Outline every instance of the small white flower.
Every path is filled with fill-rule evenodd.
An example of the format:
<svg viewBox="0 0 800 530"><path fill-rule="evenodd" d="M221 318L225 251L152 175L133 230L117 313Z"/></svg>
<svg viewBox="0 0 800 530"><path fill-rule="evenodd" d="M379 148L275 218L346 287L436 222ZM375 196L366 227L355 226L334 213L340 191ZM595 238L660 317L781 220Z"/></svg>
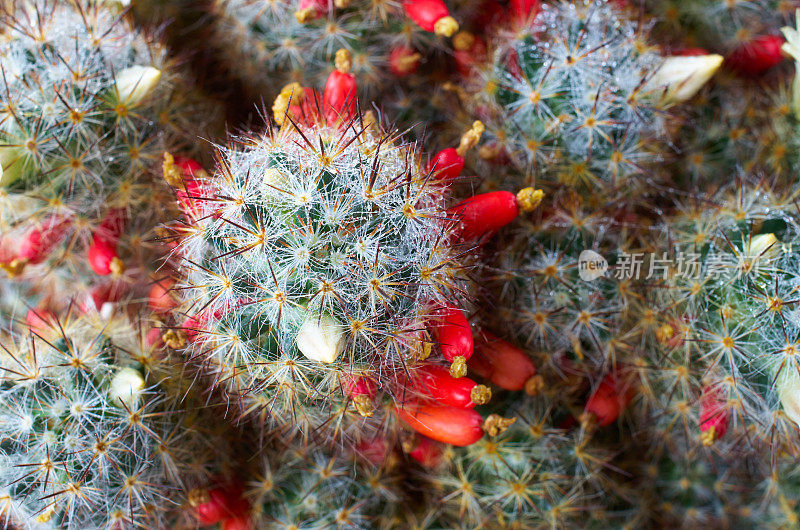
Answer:
<svg viewBox="0 0 800 530"><path fill-rule="evenodd" d="M109 396L113 404L121 405L124 404L127 408L132 410L137 408L145 385L145 381L139 371L131 368L123 368L116 373L111 382L109 392Z"/></svg>
<svg viewBox="0 0 800 530"><path fill-rule="evenodd" d="M720 55L712 54L700 56L681 56L667 57L660 67L647 83L645 89L654 91L665 90L665 99L670 102L680 103L691 99L713 76L722 64L724 58Z"/></svg>
<svg viewBox="0 0 800 530"><path fill-rule="evenodd" d="M344 346L344 331L342 326L331 317L327 315L311 316L307 318L299 329L296 340L297 347L304 356L310 359L324 363L332 363L338 358Z"/></svg>
<svg viewBox="0 0 800 530"><path fill-rule="evenodd" d="M151 66L144 66L136 65L123 70L116 75L116 87L119 101L130 106L135 106L143 102L159 82L162 72L158 69Z"/></svg>

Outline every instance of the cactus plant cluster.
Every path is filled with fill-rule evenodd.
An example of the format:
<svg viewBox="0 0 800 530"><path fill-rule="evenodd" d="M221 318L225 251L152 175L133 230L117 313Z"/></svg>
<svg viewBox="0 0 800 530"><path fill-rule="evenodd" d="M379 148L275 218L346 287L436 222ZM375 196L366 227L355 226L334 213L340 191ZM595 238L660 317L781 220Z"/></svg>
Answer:
<svg viewBox="0 0 800 530"><path fill-rule="evenodd" d="M0 11L0 397L0 526L11 528L265 528L552 528L635 527L793 528L800 519L798 458L800 442L800 217L797 201L800 36L795 1L462 0L223 0L115 3L90 0L11 0Z"/></svg>
<svg viewBox="0 0 800 530"><path fill-rule="evenodd" d="M184 145L189 137L187 120L191 113L206 112L210 121L214 113L188 90L181 91L186 80L171 66L162 46L134 30L116 9L91 2L11 2L2 20L3 101L0 134L2 225L0 249L4 286L21 297L18 305L31 305L53 293L71 292L74 296L110 279L133 283L132 275L125 276L125 268L139 268L150 258L141 242L147 234L146 219L152 228L159 215L158 207L144 199L162 191L147 174L166 146Z"/></svg>

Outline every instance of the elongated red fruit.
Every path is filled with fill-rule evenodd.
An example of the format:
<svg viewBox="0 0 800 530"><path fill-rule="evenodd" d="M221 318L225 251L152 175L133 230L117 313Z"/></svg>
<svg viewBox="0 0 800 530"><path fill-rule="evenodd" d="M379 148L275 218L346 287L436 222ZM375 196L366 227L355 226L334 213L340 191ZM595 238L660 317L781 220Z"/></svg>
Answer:
<svg viewBox="0 0 800 530"><path fill-rule="evenodd" d="M190 158L179 156L173 156L169 153L164 153L162 169L165 180L174 188L179 205L186 216L193 220L201 219L214 211L212 207L215 193L204 181L208 175L198 162Z"/></svg>
<svg viewBox="0 0 800 530"><path fill-rule="evenodd" d="M458 23L451 17L448 9L442 0L405 0L403 3L403 8L407 16L424 30L448 37L452 36L458 29Z"/></svg>
<svg viewBox="0 0 800 530"><path fill-rule="evenodd" d="M357 84L354 74L350 73L352 65L351 53L343 48L336 52L335 61L336 68L328 77L323 95L323 106L327 123L331 125L347 122L355 115L357 108Z"/></svg>
<svg viewBox="0 0 800 530"><path fill-rule="evenodd" d="M727 407L727 402L723 390L718 387L705 387L701 399L700 429L701 433L700 439L703 445L707 446L711 445L717 440L724 436L727 431L729 420L729 413Z"/></svg>
<svg viewBox="0 0 800 530"><path fill-rule="evenodd" d="M464 363L473 355L474 346L471 328L462 310L448 303L437 311L437 319L434 325L433 331L440 345L441 351L446 360L454 364L457 373L453 373L453 366L450 372L455 376L461 376L466 375L466 367Z"/></svg>
<svg viewBox="0 0 800 530"><path fill-rule="evenodd" d="M468 446L478 441L485 434L482 428L483 418L475 410L441 405L412 405L405 408L397 407L398 416L417 432L434 440L458 446Z"/></svg>
<svg viewBox="0 0 800 530"><path fill-rule="evenodd" d="M481 330L476 336L476 353L468 363L469 368L479 375L489 380L494 384L506 390L515 391L523 390L532 395L538 394L543 383L541 377L537 377L537 370L531 358L520 349L506 341L485 330Z"/></svg>
<svg viewBox="0 0 800 530"><path fill-rule="evenodd" d="M414 370L415 387L423 394L443 405L465 408L472 408L477 404L486 404L491 397L491 391L483 385L479 385L472 379L465 377L456 378L451 375L449 369L440 365L429 364Z"/></svg>
<svg viewBox="0 0 800 530"><path fill-rule="evenodd" d="M459 155L456 148L446 148L438 153L431 159L426 168L427 172L433 174L436 179L446 182L451 181L459 176L465 165L465 158Z"/></svg>
<svg viewBox="0 0 800 530"><path fill-rule="evenodd" d="M585 406L584 412L594 416L598 425L602 426L606 426L616 421L633 397L633 391L621 377L620 372L612 372L607 374L589 398Z"/></svg>
<svg viewBox="0 0 800 530"><path fill-rule="evenodd" d="M294 14L299 23L305 23L317 18L328 12L328 0L299 0L298 5L298 9Z"/></svg>
<svg viewBox="0 0 800 530"><path fill-rule="evenodd" d="M39 332L52 327L57 321L56 317L53 312L45 308L38 308L36 309L32 308L27 311L25 321L30 329Z"/></svg>
<svg viewBox="0 0 800 530"><path fill-rule="evenodd" d="M487 241L505 226L514 221L521 211L531 211L537 207L541 201L543 196L542 191L531 188L525 188L516 194L506 191L491 192L477 195L463 201L457 205L449 209L449 214L458 221L457 233L463 241L482 243Z"/></svg>
<svg viewBox="0 0 800 530"><path fill-rule="evenodd" d="M737 73L746 77L757 77L781 62L784 58L781 49L785 41L782 36L774 35L758 36L747 42L741 44L725 58L725 65Z"/></svg>
<svg viewBox="0 0 800 530"><path fill-rule="evenodd" d="M123 232L126 223L127 215L125 210L121 208L112 208L107 212L94 232L92 242L87 250L87 259L92 270L99 275L108 275L112 273L118 274L124 271L124 265L118 255L117 249L119 238Z"/></svg>

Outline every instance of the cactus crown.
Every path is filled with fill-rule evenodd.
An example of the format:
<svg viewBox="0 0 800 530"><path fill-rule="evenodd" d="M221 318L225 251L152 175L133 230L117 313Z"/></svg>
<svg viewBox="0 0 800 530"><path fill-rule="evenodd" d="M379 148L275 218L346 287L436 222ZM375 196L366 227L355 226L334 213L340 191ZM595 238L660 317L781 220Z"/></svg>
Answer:
<svg viewBox="0 0 800 530"><path fill-rule="evenodd" d="M5 97L0 113L0 157L4 171L2 181L3 187L26 190L44 186L46 195L57 195L74 188L99 190L149 163L146 155L153 131L153 103L148 96L160 79L161 71L157 66L162 60L160 49L154 47L105 7L93 4L86 6L64 2L47 3L39 2L18 9L2 19L6 41L0 54L4 67L2 84Z"/></svg>
<svg viewBox="0 0 800 530"><path fill-rule="evenodd" d="M494 107L501 132L494 131L521 170L528 171L533 167L546 178L574 185L620 185L626 178L641 172L643 161L654 156L644 148L642 134L659 129L660 117L654 108L654 90L645 84L660 64L660 57L647 46L640 27L624 19L609 4L593 1L544 6L534 22L509 40L500 40L492 70L479 75L482 91L477 95Z"/></svg>
<svg viewBox="0 0 800 530"><path fill-rule="evenodd" d="M380 378L380 367L400 368L422 353L424 326L433 304L452 298L458 287L460 275L449 233L452 227L443 208L446 189L420 170L415 146L400 142L396 134L383 132L373 123L356 119L339 127L287 123L278 131L270 130L262 136L241 139L239 143L221 151L219 168L207 184L213 200L198 198L214 211L186 228L180 247L188 272L186 283L192 296L191 302L204 344L222 369L241 369L244 387L267 397L270 408L291 410L295 400L325 399L342 384L342 372L375 369L374 377Z"/></svg>
<svg viewBox="0 0 800 530"><path fill-rule="evenodd" d="M9 506L8 515L13 523L39 528L97 528L145 521L154 516L150 505L159 496L159 479L161 443L158 434L162 421L153 411L159 395L148 387L141 362L148 364L146 351L137 355L135 341L123 348L117 347L98 323L82 318L33 328L28 336L6 342L0 357L0 435L2 442L0 481Z"/></svg>

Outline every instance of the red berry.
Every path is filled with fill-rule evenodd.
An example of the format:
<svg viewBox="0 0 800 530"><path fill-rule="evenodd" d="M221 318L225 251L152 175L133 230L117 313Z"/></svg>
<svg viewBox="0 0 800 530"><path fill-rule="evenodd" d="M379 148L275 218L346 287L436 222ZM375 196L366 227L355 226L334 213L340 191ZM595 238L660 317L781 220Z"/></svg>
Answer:
<svg viewBox="0 0 800 530"><path fill-rule="evenodd" d="M436 154L426 166L426 171L433 174L436 179L445 182L451 181L459 176L465 164L465 158L459 155L456 148L447 148Z"/></svg>
<svg viewBox="0 0 800 530"><path fill-rule="evenodd" d="M202 492L200 501L194 505L194 510L195 516L201 525L209 525L218 523L228 519L237 517L248 513L250 509L249 503L242 496L242 492L241 487L235 484L222 485Z"/></svg>
<svg viewBox="0 0 800 530"><path fill-rule="evenodd" d="M415 388L424 395L443 405L466 408L472 408L477 404L483 404L489 400L490 394L487 388L466 377L455 378L450 373L449 369L439 365L429 364L416 369L413 373Z"/></svg>
<svg viewBox="0 0 800 530"><path fill-rule="evenodd" d="M475 410L441 405L417 405L396 408L400 418L417 432L434 440L458 446L468 446L478 441L483 435L483 418Z"/></svg>
<svg viewBox="0 0 800 530"><path fill-rule="evenodd" d="M57 320L53 312L45 308L32 309L32 308L27 311L25 319L26 323L30 329L36 332L40 332L48 328L52 327Z"/></svg>
<svg viewBox="0 0 800 530"><path fill-rule="evenodd" d="M541 8L541 0L510 0L508 8L514 21L518 23L523 23L531 21L537 15Z"/></svg>
<svg viewBox="0 0 800 530"><path fill-rule="evenodd" d="M424 30L431 32L436 31L436 23L442 19L450 15L449 10L442 0L405 0L403 3L403 8L407 16Z"/></svg>
<svg viewBox="0 0 800 530"><path fill-rule="evenodd" d="M178 304L171 294L175 281L170 278L165 278L154 283L149 292L148 299L148 305L150 309L157 313L165 313L175 308Z"/></svg>
<svg viewBox="0 0 800 530"><path fill-rule="evenodd" d="M226 519L222 524L222 530L252 530L253 528L252 522L251 518L249 514L243 514L230 518Z"/></svg>
<svg viewBox="0 0 800 530"><path fill-rule="evenodd" d="M585 406L585 412L594 415L599 426L606 426L616 421L633 397L633 392L626 381L622 378L620 373L618 371L607 374L589 398Z"/></svg>
<svg viewBox="0 0 800 530"><path fill-rule="evenodd" d="M435 468L441 461L443 453L443 448L440 443L420 434L413 443L413 447L408 449L407 454L415 460L421 465L426 468Z"/></svg>
<svg viewBox="0 0 800 530"><path fill-rule="evenodd" d="M117 244L126 224L127 215L125 209L115 208L108 211L94 232L92 242L87 250L87 259L92 270L98 275L108 275L112 273L121 273L124 268L117 252Z"/></svg>
<svg viewBox="0 0 800 530"><path fill-rule="evenodd" d="M784 58L781 49L785 41L783 37L776 35L766 35L757 37L747 42L741 44L726 57L725 64L736 73L746 77L757 77L781 62Z"/></svg>
<svg viewBox="0 0 800 530"><path fill-rule="evenodd" d="M458 221L458 234L462 240L472 242L484 242L496 234L499 230L513 221L519 214L519 208L515 194L505 191L497 191L477 195L463 201L449 210L449 214Z"/></svg>
<svg viewBox="0 0 800 530"><path fill-rule="evenodd" d="M520 349L487 331L483 330L477 334L476 353L468 364L471 369L494 384L506 390L515 391L525 389L530 393L535 393L539 389L534 387L539 384L539 380L535 379L537 371L532 359Z"/></svg>
<svg viewBox="0 0 800 530"><path fill-rule="evenodd" d="M700 437L705 445L710 445L716 440L724 436L727 431L729 420L729 412L727 406L727 401L723 390L719 387L705 387L701 399L700 431L704 435Z"/></svg>
<svg viewBox="0 0 800 530"><path fill-rule="evenodd" d="M28 263L35 264L42 263L61 242L66 236L72 223L71 217L64 215L52 215L47 217L26 232L19 244L16 255L16 258Z"/></svg>
<svg viewBox="0 0 800 530"><path fill-rule="evenodd" d="M338 69L330 73L327 80L323 96L323 105L326 121L331 125L347 122L355 115L357 108L357 85L355 77L352 73ZM345 70L350 70L348 66Z"/></svg>
<svg viewBox="0 0 800 530"><path fill-rule="evenodd" d="M443 355L447 361L452 362L460 357L467 361L472 355L474 348L471 328L462 310L449 304L439 308L433 330L439 343Z"/></svg>
<svg viewBox="0 0 800 530"><path fill-rule="evenodd" d="M389 57L389 67L392 74L398 77L405 77L416 72L420 64L421 55L411 47L406 45L398 45L391 50Z"/></svg>

